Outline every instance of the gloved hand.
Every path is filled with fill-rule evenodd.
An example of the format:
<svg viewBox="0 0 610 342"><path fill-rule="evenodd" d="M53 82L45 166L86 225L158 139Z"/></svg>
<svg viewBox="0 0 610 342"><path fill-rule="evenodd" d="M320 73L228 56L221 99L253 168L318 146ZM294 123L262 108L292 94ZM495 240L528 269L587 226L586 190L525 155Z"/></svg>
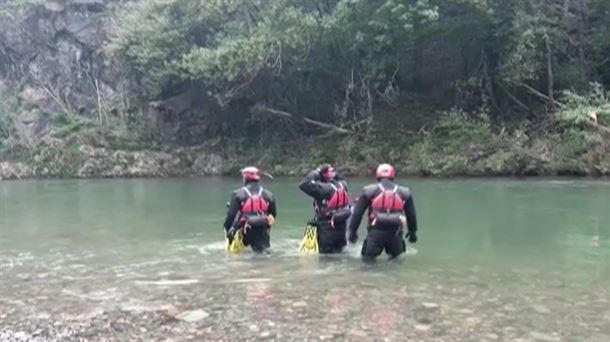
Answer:
<svg viewBox="0 0 610 342"><path fill-rule="evenodd" d="M275 222L275 217L272 215L268 215L267 218L267 222L269 226L269 228L271 228Z"/></svg>
<svg viewBox="0 0 610 342"><path fill-rule="evenodd" d="M225 234L226 238L227 238L231 240L234 236L237 230L237 228L236 227L232 227L228 230L225 230Z"/></svg>
<svg viewBox="0 0 610 342"><path fill-rule="evenodd" d="M330 164L321 164L316 170L320 176L320 178L323 178L323 176L328 170L331 166Z"/></svg>
<svg viewBox="0 0 610 342"><path fill-rule="evenodd" d="M418 238L415 232L410 232L406 234L405 238L408 238L408 241L413 244L415 244L418 240Z"/></svg>
<svg viewBox="0 0 610 342"><path fill-rule="evenodd" d="M358 236L357 232L352 231L348 230L347 234L347 238L348 240L351 244L355 244L358 240Z"/></svg>

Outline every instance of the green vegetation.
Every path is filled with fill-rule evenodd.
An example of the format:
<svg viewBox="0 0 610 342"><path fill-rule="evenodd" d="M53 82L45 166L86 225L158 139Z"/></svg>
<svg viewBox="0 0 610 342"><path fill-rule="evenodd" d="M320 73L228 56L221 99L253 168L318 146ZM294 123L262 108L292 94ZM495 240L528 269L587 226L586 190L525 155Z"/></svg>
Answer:
<svg viewBox="0 0 610 342"><path fill-rule="evenodd" d="M398 164L404 173L430 175L609 174L610 103L607 90L610 84L610 2L603 0L381 0L148 0L113 6L112 23L103 52L130 82L129 103L107 104L111 107L91 114L91 119L72 118L53 134L62 139L80 132L97 132L114 149L152 149L198 145L236 163L253 162L285 174L330 159L354 173L365 173L381 159ZM169 137L147 123L142 109L148 103L162 104L167 100L186 93L196 94L197 100L188 100L170 122L175 128ZM6 125L0 124L0 140L7 139Z"/></svg>

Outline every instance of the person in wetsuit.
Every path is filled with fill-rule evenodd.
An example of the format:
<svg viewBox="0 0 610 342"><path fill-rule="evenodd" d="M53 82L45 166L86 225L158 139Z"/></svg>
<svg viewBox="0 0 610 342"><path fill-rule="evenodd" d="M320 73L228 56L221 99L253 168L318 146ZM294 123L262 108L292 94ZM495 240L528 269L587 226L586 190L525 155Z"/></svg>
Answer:
<svg viewBox="0 0 610 342"><path fill-rule="evenodd" d="M348 229L348 240L352 243L356 243L358 239L357 231L361 222L363 215L368 208L368 231L367 236L363 244L361 254L366 259L373 259L380 255L384 250L392 259L406 251L406 245L403 236L405 223L408 230L405 237L412 243L417 243L417 221L413 197L408 188L394 184L395 170L390 164L380 164L376 171L377 183L366 186L357 201Z"/></svg>
<svg viewBox="0 0 610 342"><path fill-rule="evenodd" d="M227 238L231 242L236 232L241 230L244 237L244 245L251 246L252 250L256 252L262 252L270 247L270 238L269 231L277 215L276 204L273 194L268 190L265 189L259 184L261 172L255 167L246 167L241 171L244 183L244 186L238 189L233 192L228 206L228 210L223 227Z"/></svg>
<svg viewBox="0 0 610 342"><path fill-rule="evenodd" d="M337 173L333 166L325 164L314 170L309 172L299 185L301 191L313 198L314 202L314 219L310 223L316 226L317 230L317 238L320 253L340 253L347 244L346 237L346 230L347 222L351 214L349 203L348 187L347 182L344 178Z"/></svg>

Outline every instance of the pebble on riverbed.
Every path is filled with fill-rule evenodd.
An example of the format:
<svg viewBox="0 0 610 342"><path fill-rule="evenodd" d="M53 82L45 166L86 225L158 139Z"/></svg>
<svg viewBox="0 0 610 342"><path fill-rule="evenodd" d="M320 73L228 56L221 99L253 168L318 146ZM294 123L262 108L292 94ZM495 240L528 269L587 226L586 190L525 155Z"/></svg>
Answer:
<svg viewBox="0 0 610 342"><path fill-rule="evenodd" d="M168 304L169 305L164 305L161 309L162 312L166 315L170 317L174 318L180 314L180 312L174 305Z"/></svg>
<svg viewBox="0 0 610 342"><path fill-rule="evenodd" d="M534 305L531 307L535 310L534 311L540 314L547 314L551 313L551 310L547 307L543 305Z"/></svg>
<svg viewBox="0 0 610 342"><path fill-rule="evenodd" d="M198 310L188 311L183 312L175 317L176 319L181 320L187 322L196 322L200 321L209 316L209 314L203 310L199 309Z"/></svg>
<svg viewBox="0 0 610 342"><path fill-rule="evenodd" d="M439 309L440 307L440 305L435 303L423 302L422 305L425 309L434 310Z"/></svg>
<svg viewBox="0 0 610 342"><path fill-rule="evenodd" d="M418 324L416 325L415 326L415 330L423 332L426 332L430 330L431 326L432 325L424 324Z"/></svg>
<svg viewBox="0 0 610 342"><path fill-rule="evenodd" d="M534 331L529 334L537 341L552 342L558 342L562 339L558 336L554 333L553 335L536 332L535 333Z"/></svg>

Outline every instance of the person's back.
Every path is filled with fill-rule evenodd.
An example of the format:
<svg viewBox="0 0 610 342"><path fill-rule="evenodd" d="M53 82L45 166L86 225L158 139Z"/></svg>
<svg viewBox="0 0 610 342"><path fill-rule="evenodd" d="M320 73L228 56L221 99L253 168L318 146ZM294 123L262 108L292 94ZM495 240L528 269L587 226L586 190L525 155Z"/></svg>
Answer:
<svg viewBox="0 0 610 342"><path fill-rule="evenodd" d="M239 230L243 235L244 243L246 246L250 245L254 251L260 252L270 247L270 241L269 230L277 214L276 204L273 194L268 190L263 188L259 183L260 177L260 171L253 167L249 167L242 170L242 174L244 181L244 186L237 189L232 194L228 210L223 227L227 238L231 241Z"/></svg>
<svg viewBox="0 0 610 342"><path fill-rule="evenodd" d="M395 257L404 252L406 247L403 239L404 225L408 228L407 238L414 244L417 240L417 222L413 198L408 188L396 185L394 181L395 171L389 164L381 164L377 170L377 183L365 186L353 212L348 231L348 238L352 244L358 240L357 232L364 213L368 208L368 232L362 248L362 255L366 258L376 258L384 249L391 257Z"/></svg>
<svg viewBox="0 0 610 342"><path fill-rule="evenodd" d="M351 214L349 203L348 186L346 181L342 176L338 175L332 166L327 164L319 167L319 168L308 173L299 186L301 190L312 198L314 202L314 219L312 223L316 226L319 249L320 253L336 253L341 251L346 244L346 232L347 222Z"/></svg>

